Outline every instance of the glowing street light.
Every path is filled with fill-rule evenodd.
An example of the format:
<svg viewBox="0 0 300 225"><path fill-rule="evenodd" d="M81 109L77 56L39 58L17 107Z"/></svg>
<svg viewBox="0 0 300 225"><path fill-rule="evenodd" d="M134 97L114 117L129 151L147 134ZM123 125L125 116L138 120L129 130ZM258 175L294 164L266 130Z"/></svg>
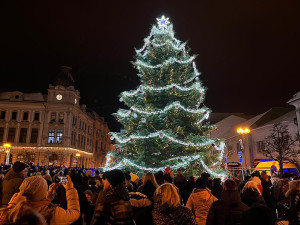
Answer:
<svg viewBox="0 0 300 225"><path fill-rule="evenodd" d="M5 150L6 155L6 159L5 164L8 165L9 165L10 153L11 144L9 143L4 143L3 146Z"/></svg>
<svg viewBox="0 0 300 225"><path fill-rule="evenodd" d="M82 155L80 153L76 153L75 155L77 160L76 161L76 167L78 167L78 166L79 162L78 164L79 157Z"/></svg>
<svg viewBox="0 0 300 225"><path fill-rule="evenodd" d="M250 129L248 128L238 128L237 131L238 134L249 134L250 133Z"/></svg>

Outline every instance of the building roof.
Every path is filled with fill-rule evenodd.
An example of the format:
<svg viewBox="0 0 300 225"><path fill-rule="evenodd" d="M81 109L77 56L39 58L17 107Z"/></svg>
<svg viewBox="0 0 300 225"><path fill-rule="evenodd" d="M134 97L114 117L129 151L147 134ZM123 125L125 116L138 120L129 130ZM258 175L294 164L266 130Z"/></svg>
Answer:
<svg viewBox="0 0 300 225"><path fill-rule="evenodd" d="M209 118L205 121L209 121L211 124L215 124L222 120L224 120L224 119L233 115L241 118L248 119L252 118L255 115L249 115L242 113L210 113Z"/></svg>

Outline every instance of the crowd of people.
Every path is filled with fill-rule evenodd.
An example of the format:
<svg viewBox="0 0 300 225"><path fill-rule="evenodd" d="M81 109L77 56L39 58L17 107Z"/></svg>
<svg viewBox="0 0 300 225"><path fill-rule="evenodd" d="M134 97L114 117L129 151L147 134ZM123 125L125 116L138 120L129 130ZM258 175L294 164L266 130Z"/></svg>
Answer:
<svg viewBox="0 0 300 225"><path fill-rule="evenodd" d="M211 179L210 174L203 172L199 178L192 177L186 178L179 168L174 174L169 166L163 171L152 173L146 171L141 178L129 171L123 171L116 169L111 170L104 173L98 170L89 170L81 168L72 168L28 166L18 161L11 166L1 166L0 195L1 204L0 215L0 225L9 224L22 224L39 225L52 224L117 225L125 224L130 225L212 225L272 225L284 220L292 225L300 224L300 179L294 175L286 173L279 177L275 174L269 176L264 172L255 172L241 180L233 177L222 180L218 178Z"/></svg>

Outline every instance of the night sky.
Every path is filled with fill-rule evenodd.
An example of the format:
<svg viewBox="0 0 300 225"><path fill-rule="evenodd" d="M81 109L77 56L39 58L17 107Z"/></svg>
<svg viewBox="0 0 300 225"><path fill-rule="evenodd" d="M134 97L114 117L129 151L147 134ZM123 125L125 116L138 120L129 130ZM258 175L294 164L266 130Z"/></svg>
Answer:
<svg viewBox="0 0 300 225"><path fill-rule="evenodd" d="M257 114L276 106L285 106L287 101L300 90L300 5L299 0L292 1L262 0L240 1L221 0L191 1L99 1L29 1L0 1L0 64L1 90L39 91L46 92L49 84L58 72L59 66L66 65L72 67L77 89L81 92L81 102L94 109L105 118L111 130L115 131L119 129L119 125L111 115L120 107L124 107L118 100L118 96L122 91L134 89L140 82L130 61L134 60L134 48L142 47L144 38L149 35L151 24L156 23L156 18L164 14L173 23L177 38L182 41L188 41L188 46L192 49L191 53L198 54L196 61L198 70L202 72L200 78L208 89L205 104L215 112L242 112L248 114Z"/></svg>

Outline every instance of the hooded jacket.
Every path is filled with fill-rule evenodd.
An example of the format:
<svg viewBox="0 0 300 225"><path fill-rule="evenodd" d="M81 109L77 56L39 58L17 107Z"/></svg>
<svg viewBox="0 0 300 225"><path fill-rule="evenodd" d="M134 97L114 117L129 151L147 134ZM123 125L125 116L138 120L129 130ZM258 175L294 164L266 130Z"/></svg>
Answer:
<svg viewBox="0 0 300 225"><path fill-rule="evenodd" d="M4 178L3 185L3 192L2 205L7 205L10 200L14 194L18 192L20 186L23 181L24 178L18 173L17 173L12 169L10 169L7 173Z"/></svg>
<svg viewBox="0 0 300 225"><path fill-rule="evenodd" d="M208 189L194 189L193 193L190 196L187 202L186 206L192 211L196 218L198 225L205 225L206 220L210 207L213 202L217 200L218 199L214 196L212 194Z"/></svg>
<svg viewBox="0 0 300 225"><path fill-rule="evenodd" d="M256 203L260 204L265 205L265 203L264 199L260 193L259 194L259 190L254 190L250 188L248 188L244 190L243 191L241 194L241 198L243 203L250 207L252 205Z"/></svg>
<svg viewBox="0 0 300 225"><path fill-rule="evenodd" d="M242 213L248 208L245 204L241 202L240 193L236 190L234 191L223 191L221 195L221 199L216 201L212 204L207 217L206 224L207 225L240 225L242 220Z"/></svg>

